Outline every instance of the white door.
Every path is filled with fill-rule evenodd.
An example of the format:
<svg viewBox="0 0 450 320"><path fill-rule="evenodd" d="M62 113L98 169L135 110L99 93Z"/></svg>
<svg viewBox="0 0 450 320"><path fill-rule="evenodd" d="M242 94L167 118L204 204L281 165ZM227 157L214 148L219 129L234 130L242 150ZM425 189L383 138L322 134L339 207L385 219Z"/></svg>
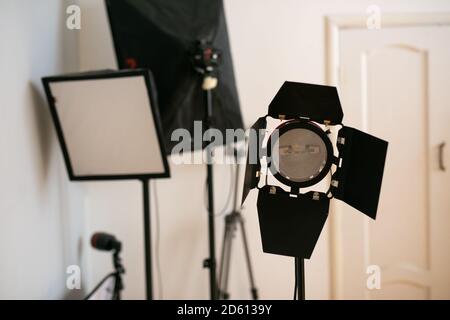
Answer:
<svg viewBox="0 0 450 320"><path fill-rule="evenodd" d="M357 29L342 29L339 33L338 85L344 111L344 124L360 129L386 140L389 144L377 220L373 221L345 204L340 204L336 207L338 255L336 262L337 298L374 299L450 299L450 293L450 53L450 26L431 26L384 28L379 30ZM371 264L381 267L381 289L369 290L366 283L368 278L367 269ZM439 149L442 151L443 165L447 167L445 172L439 165ZM446 143L445 147L438 148L441 143Z"/></svg>

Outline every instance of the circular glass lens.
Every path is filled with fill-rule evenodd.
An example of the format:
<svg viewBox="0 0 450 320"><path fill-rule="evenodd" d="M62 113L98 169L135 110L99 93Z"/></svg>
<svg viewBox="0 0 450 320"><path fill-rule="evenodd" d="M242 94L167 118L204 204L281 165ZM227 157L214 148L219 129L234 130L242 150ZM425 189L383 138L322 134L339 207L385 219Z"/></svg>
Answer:
<svg viewBox="0 0 450 320"><path fill-rule="evenodd" d="M286 131L276 141L272 150L279 153L272 153L272 159L275 170L288 180L295 182L304 182L312 179L319 175L324 168L327 161L327 150L324 140L317 134L310 130L302 128L297 128Z"/></svg>

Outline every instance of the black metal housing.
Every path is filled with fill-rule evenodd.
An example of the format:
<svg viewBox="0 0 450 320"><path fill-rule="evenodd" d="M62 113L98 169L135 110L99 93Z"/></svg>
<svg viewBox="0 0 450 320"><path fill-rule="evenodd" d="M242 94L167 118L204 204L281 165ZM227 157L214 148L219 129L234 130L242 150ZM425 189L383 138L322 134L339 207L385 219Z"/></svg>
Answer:
<svg viewBox="0 0 450 320"><path fill-rule="evenodd" d="M259 190L257 205L261 237L262 241L263 251L269 253L309 259L313 251L328 216L329 204L329 200L323 193L316 201L309 195L304 195L300 194L295 197L278 187L266 185Z"/></svg>
<svg viewBox="0 0 450 320"><path fill-rule="evenodd" d="M376 219L377 210L380 193L385 162L387 152L388 142L353 128L344 126L338 133L338 144L339 156L343 162L334 175L333 180L337 180L337 186L332 184L332 192L335 197L343 201L373 219Z"/></svg>
<svg viewBox="0 0 450 320"><path fill-rule="evenodd" d="M320 123L324 123L332 125L341 124L343 117L343 113L337 91L336 87L311 84L286 81L279 90L270 104L268 113L271 117L283 119L304 118Z"/></svg>
<svg viewBox="0 0 450 320"><path fill-rule="evenodd" d="M241 204L243 204L250 191L258 186L259 180L259 174L261 167L260 159L262 147L262 144L265 134L261 129L265 129L267 125L266 117L261 117L256 121L250 129L248 144L249 146L247 154L247 160L244 180L244 184ZM252 150L256 146L258 150Z"/></svg>

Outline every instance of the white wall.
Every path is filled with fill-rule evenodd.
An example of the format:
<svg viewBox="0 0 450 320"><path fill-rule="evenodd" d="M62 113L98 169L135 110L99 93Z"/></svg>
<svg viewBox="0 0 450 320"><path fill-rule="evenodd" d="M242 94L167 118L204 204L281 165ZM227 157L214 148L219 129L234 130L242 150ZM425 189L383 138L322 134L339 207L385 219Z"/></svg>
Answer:
<svg viewBox="0 0 450 320"><path fill-rule="evenodd" d="M0 0L0 204L0 299L58 299L80 297L81 291L66 291L66 267L73 264L82 265L82 254L83 206L82 191L79 186L69 184L42 90L40 77L77 70L77 35L65 28L65 0Z"/></svg>
<svg viewBox="0 0 450 320"><path fill-rule="evenodd" d="M369 5L378 4L383 12L428 12L448 10L448 1L442 0L421 1L395 0L386 1L356 0L337 1L327 0L308 1L304 0L225 0L226 10L237 79L245 124L250 125L260 115L266 114L268 104L284 80L288 80L323 84L325 80L325 47L324 16L335 14L365 14ZM203 166L171 166L172 179L157 182L160 208L160 258L165 298L208 298L208 273L201 266L202 259L207 256L207 225L203 190L205 175ZM144 290L142 251L141 197L139 184L131 182L114 182L110 183L92 183L87 186L89 230L101 229L116 233L125 244L124 261L129 271L126 277L125 298L142 298ZM247 223L256 281L262 298L291 299L293 292L293 263L292 259L262 253L256 211L256 193L253 192L247 201L244 213ZM82 0L83 16L83 27L80 37L80 56L82 69L115 68L115 62L102 1ZM306 288L307 298L330 299L330 276L328 235L325 229L311 259L307 264ZM236 252L230 283L232 298L249 298L247 276L238 237L235 247L240 248ZM89 250L90 267L92 271L91 284L98 280L109 268L109 257ZM224 203L229 169L219 165L216 170L217 207ZM217 242L221 243L222 217L217 219Z"/></svg>

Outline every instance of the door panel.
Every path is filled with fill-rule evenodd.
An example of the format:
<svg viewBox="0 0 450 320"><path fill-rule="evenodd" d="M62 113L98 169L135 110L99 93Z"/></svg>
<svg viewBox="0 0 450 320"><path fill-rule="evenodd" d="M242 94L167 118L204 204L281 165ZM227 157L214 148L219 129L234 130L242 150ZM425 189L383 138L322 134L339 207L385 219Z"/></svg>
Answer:
<svg viewBox="0 0 450 320"><path fill-rule="evenodd" d="M440 171L437 165L437 145L444 141L450 142L450 129L446 123L450 117L450 106L444 107L450 100L450 64L448 60L450 53L450 26L384 28L380 30L347 29L340 32L339 43L339 89L345 116L344 123L358 128L388 141L389 145L377 219L372 221L344 204L338 204L339 233L342 259L340 288L341 298L402 299L450 298L450 261L448 248L450 244L450 199L444 192L450 188L450 177L448 171ZM378 265L381 269L381 290L369 290L366 286L367 275L366 270L369 265Z"/></svg>

